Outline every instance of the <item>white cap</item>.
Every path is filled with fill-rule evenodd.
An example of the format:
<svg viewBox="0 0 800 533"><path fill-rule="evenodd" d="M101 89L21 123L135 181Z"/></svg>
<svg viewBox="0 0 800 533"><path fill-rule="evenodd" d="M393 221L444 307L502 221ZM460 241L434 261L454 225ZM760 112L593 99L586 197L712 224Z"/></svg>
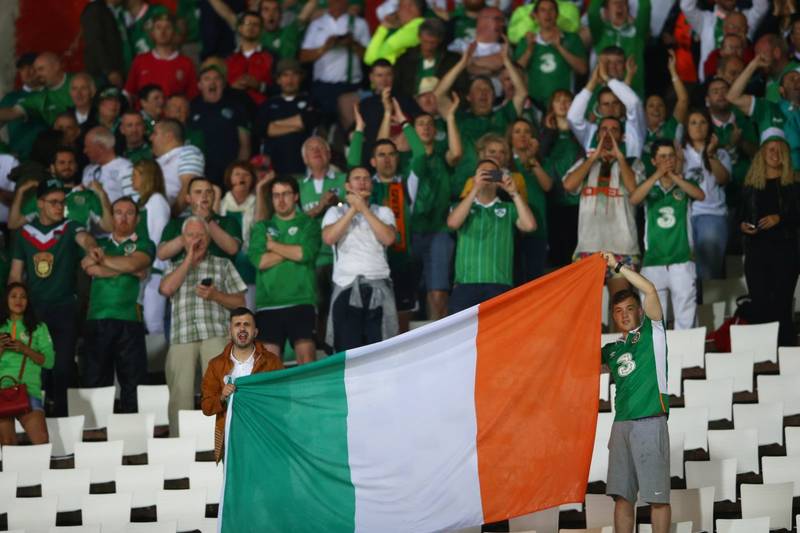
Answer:
<svg viewBox="0 0 800 533"><path fill-rule="evenodd" d="M399 0L387 0L377 7L376 11L376 15L379 21L383 22L388 16L392 14L397 12L399 5Z"/></svg>

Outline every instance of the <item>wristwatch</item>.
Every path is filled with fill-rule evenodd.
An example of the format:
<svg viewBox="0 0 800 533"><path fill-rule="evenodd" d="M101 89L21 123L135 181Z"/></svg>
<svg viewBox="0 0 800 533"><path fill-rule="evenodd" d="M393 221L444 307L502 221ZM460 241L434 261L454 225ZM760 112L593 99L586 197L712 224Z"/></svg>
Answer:
<svg viewBox="0 0 800 533"><path fill-rule="evenodd" d="M621 268L625 265L619 261L616 266L614 268L614 272L616 273L620 273Z"/></svg>

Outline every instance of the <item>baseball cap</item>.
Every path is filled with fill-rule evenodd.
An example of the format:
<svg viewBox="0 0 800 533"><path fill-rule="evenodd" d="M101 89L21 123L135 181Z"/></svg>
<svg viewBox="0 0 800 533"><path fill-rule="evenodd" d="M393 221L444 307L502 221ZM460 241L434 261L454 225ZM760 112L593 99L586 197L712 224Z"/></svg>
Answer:
<svg viewBox="0 0 800 533"><path fill-rule="evenodd" d="M32 52L22 54L17 60L16 63L16 69L19 69L24 66L32 66L37 56L38 55Z"/></svg>
<svg viewBox="0 0 800 533"><path fill-rule="evenodd" d="M56 178L51 178L40 182L37 188L37 198L41 198L53 192L67 192L62 181Z"/></svg>
<svg viewBox="0 0 800 533"><path fill-rule="evenodd" d="M276 72L279 77L283 72L288 71L293 71L302 75L303 71L301 64L295 59L293 58L284 58L279 61L276 68Z"/></svg>

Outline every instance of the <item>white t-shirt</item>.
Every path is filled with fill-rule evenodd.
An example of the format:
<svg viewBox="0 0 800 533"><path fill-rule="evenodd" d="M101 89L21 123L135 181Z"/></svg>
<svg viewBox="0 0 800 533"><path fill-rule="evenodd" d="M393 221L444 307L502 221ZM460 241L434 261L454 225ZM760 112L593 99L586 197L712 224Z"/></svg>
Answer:
<svg viewBox="0 0 800 533"><path fill-rule="evenodd" d="M132 183L132 163L127 159L121 157L117 157L104 165L91 164L84 168L82 184L88 188L90 182L94 180L98 180L112 203L122 196L128 196L137 201L138 195L133 188Z"/></svg>
<svg viewBox="0 0 800 533"><path fill-rule="evenodd" d="M15 189L15 183L9 180L8 176L13 169L19 165L19 161L14 156L6 154L0 154L0 189L7 192L13 193ZM9 207L1 203L0 204L0 222L8 222Z"/></svg>
<svg viewBox="0 0 800 533"><path fill-rule="evenodd" d="M159 193L153 193L146 203L143 210L146 214L147 228L149 238L157 247L161 240L161 236L165 227L170 219L170 207L165 197ZM152 267L162 270L166 268L167 262L156 258Z"/></svg>
<svg viewBox="0 0 800 533"><path fill-rule="evenodd" d="M174 148L156 159L161 167L164 178L166 194L167 199L170 204L174 203L181 189L181 183L180 176L184 175L203 176L205 161L203 153L195 146L191 145L185 145Z"/></svg>
<svg viewBox="0 0 800 533"><path fill-rule="evenodd" d="M390 278L390 271L386 256L386 247L380 243L365 217L359 213L353 218L347 231L333 248L334 253L333 282L342 287L349 285L360 275L373 280ZM329 207L323 218L322 228L333 224L345 215L350 208L347 204ZM381 222L396 228L394 213L387 207L372 204L369 208Z"/></svg>
<svg viewBox="0 0 800 533"><path fill-rule="evenodd" d="M330 36L342 36L348 33L352 33L354 40L366 48L370 41L370 33L366 21L362 18L344 14L335 19L328 12L311 22L306 32L301 49L314 49L322 47ZM331 83L341 83L347 81L348 60L350 63L351 75L350 80L354 84L362 80L361 59L343 47L335 47L329 50L313 63L313 80Z"/></svg>
<svg viewBox="0 0 800 533"><path fill-rule="evenodd" d="M692 146L685 146L684 151L684 179L694 179L705 194L705 199L701 201L694 201L691 205L691 215L712 215L723 216L727 215L726 197L724 188L718 184L713 174L703 166L702 156ZM722 149L717 149L717 156L719 161L730 173L732 166L728 152Z"/></svg>

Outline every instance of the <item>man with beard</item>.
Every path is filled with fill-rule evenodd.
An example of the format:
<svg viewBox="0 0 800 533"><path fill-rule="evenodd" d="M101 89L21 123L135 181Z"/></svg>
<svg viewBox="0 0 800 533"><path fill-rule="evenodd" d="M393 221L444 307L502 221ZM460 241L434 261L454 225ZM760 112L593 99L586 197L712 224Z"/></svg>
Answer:
<svg viewBox="0 0 800 533"><path fill-rule="evenodd" d="M152 150L146 139L146 124L141 114L133 110L129 110L122 114L119 126L119 135L123 138L121 151L124 157L134 164L140 160L153 158Z"/></svg>
<svg viewBox="0 0 800 533"><path fill-rule="evenodd" d="M263 343L255 339L258 332L255 323L255 315L244 306L231 310L229 331L231 340L221 354L211 360L204 375L201 387L201 409L206 416L216 415L215 428L215 459L218 463L223 456L225 425L227 402L236 389L234 382L238 377L282 369L283 365L277 355L268 351Z"/></svg>

